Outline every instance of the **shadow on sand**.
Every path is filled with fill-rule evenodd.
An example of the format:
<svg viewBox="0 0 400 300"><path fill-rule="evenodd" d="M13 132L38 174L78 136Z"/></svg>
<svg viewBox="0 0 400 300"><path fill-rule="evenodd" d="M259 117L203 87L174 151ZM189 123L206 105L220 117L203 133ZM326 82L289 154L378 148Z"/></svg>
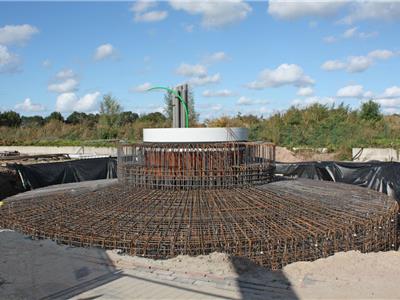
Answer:
<svg viewBox="0 0 400 300"><path fill-rule="evenodd" d="M91 248L78 248L59 245L49 240L33 240L29 237L16 232L0 229L0 299L68 299L91 290L87 297L80 299L93 299L102 298L104 289L98 288L121 278L129 278L131 283L143 286L151 286L161 293L156 295L156 299L165 299L162 291L169 291L174 290L175 294L192 296L197 299L231 299L232 291L227 293L225 284L232 283L230 288L235 287L235 299L298 299L289 282L281 271L270 271L256 265L246 258L232 257L231 262L238 276L224 279L220 288L209 289L206 285L202 288L197 285L181 284L175 281L161 279L156 276L142 276L140 272L123 272L115 267L105 251L101 249ZM135 292L130 296L135 297Z"/></svg>
<svg viewBox="0 0 400 300"><path fill-rule="evenodd" d="M105 284L121 277L121 273L115 269L104 250L96 249L73 248L59 245L49 240L33 240L29 237L13 231L9 231L0 229L0 299L67 299L73 296Z"/></svg>
<svg viewBox="0 0 400 300"><path fill-rule="evenodd" d="M240 291L241 297L243 299L298 299L298 297L292 288L291 284L284 274L281 270L273 271L267 269L259 266L253 262L246 258L240 257L231 257L231 263L238 275L236 279L236 283Z"/></svg>

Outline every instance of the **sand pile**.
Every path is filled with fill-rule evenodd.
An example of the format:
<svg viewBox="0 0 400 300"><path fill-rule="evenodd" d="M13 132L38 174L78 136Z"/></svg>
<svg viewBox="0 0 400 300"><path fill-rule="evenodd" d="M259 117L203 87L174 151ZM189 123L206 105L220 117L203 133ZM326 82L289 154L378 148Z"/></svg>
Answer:
<svg viewBox="0 0 400 300"><path fill-rule="evenodd" d="M314 151L309 151L305 150L297 152L296 153L287 149L288 148L276 146L276 161L278 162L289 163L299 162L312 161L330 161L337 160L337 154L335 153L321 153Z"/></svg>
<svg viewBox="0 0 400 300"><path fill-rule="evenodd" d="M295 292L303 298L329 298L341 299L345 298L358 299L372 298L387 299L399 299L400 295L399 289L400 283L400 252L394 251L371 253L363 254L357 251L350 251L337 253L333 256L323 259L319 259L313 262L299 262L288 265L283 270L286 277L290 281Z"/></svg>
<svg viewBox="0 0 400 300"><path fill-rule="evenodd" d="M214 252L209 255L202 255L194 257L184 255L180 255L171 259L159 260L155 260L141 257L125 255L119 255L117 250L110 250L106 252L110 258L117 267L122 267L137 266L149 268L168 270L181 273L204 274L210 274L218 276L235 276L237 272L236 268L232 265L231 258L228 254L222 253Z"/></svg>
<svg viewBox="0 0 400 300"><path fill-rule="evenodd" d="M166 260L155 260L124 255L120 255L115 251L107 251L110 258L115 264L117 268L127 268L137 266L158 269L162 269L190 275L201 275L209 277L213 276L234 278L251 282L266 283L272 286L278 286L286 282L299 299L365 299L369 298L380 299L399 299L398 288L400 284L400 252L394 251L371 253L364 254L357 251L341 252L329 257L310 262L295 262L278 271L269 271L250 262L239 258L232 258L225 254L215 252L209 255L196 257L182 256Z"/></svg>
<svg viewBox="0 0 400 300"><path fill-rule="evenodd" d="M275 156L276 154L276 161L281 162L298 162L302 160L296 156L293 152L284 147L281 147L277 146Z"/></svg>

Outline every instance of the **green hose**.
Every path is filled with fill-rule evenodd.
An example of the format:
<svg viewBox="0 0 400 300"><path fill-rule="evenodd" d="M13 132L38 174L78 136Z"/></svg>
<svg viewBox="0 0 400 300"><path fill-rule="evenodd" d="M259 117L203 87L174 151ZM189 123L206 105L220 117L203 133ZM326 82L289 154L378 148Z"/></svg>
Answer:
<svg viewBox="0 0 400 300"><path fill-rule="evenodd" d="M175 95L180 101L183 105L185 110L185 127L188 128L189 126L189 111L186 103L185 102L178 93L174 90L167 87L157 86L152 88L151 88L146 91L149 91L158 89L162 89L167 91Z"/></svg>

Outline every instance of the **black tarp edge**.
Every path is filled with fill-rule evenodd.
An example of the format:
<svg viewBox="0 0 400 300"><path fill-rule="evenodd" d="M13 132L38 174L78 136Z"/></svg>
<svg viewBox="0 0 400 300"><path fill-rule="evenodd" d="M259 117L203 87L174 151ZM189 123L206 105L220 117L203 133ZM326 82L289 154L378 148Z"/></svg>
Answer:
<svg viewBox="0 0 400 300"><path fill-rule="evenodd" d="M59 162L33 164L29 165L17 164L12 164L8 167L15 169L18 173L25 188L27 190L58 184L69 183L93 180L117 178L117 163L116 158L110 157L105 158L96 158L75 160Z"/></svg>
<svg viewBox="0 0 400 300"><path fill-rule="evenodd" d="M276 174L294 178L305 178L317 180L322 180L340 182L369 188L387 194L400 202L400 162L380 162L376 161L366 162L346 162L324 161L314 161L312 162L286 163L276 162Z"/></svg>

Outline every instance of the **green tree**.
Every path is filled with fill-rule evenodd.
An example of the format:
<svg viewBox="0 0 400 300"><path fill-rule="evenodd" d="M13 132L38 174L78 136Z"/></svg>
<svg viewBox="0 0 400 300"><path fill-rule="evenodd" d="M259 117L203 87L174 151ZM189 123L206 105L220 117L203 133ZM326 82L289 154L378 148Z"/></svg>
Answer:
<svg viewBox="0 0 400 300"><path fill-rule="evenodd" d="M103 96L103 100L100 104L100 123L104 124L110 127L116 126L117 125L122 108L117 99L110 94L108 94Z"/></svg>
<svg viewBox="0 0 400 300"><path fill-rule="evenodd" d="M35 115L37 116L22 116L21 119L21 127L39 127L44 125L45 123L45 119L41 116Z"/></svg>
<svg viewBox="0 0 400 300"><path fill-rule="evenodd" d="M16 127L20 126L21 122L21 116L17 113L13 111L5 111L7 112L0 113L0 126Z"/></svg>
<svg viewBox="0 0 400 300"><path fill-rule="evenodd" d="M99 120L100 132L101 138L108 139L112 138L116 138L118 134L118 127L120 118L120 114L122 110L122 108L117 99L110 94L108 94L103 96L103 100L100 104L100 113Z"/></svg>
<svg viewBox="0 0 400 300"><path fill-rule="evenodd" d="M52 120L56 120L62 122L64 122L64 118L60 112L55 112L57 111L53 112L49 115L49 116L45 118L46 123L50 122Z"/></svg>
<svg viewBox="0 0 400 300"><path fill-rule="evenodd" d="M97 122L98 124L99 116L98 114L87 114L83 112L77 112L75 111L69 115L66 119L65 121L67 124L71 124L75 125L79 124L83 124L86 126L93 127Z"/></svg>
<svg viewBox="0 0 400 300"><path fill-rule="evenodd" d="M150 122L156 124L160 124L164 123L167 119L166 116L159 112L154 112L152 113L146 114L140 117L140 121L146 122Z"/></svg>
<svg viewBox="0 0 400 300"><path fill-rule="evenodd" d="M139 117L139 115L130 111L125 111L120 114L120 124L123 125L130 124L136 121Z"/></svg>
<svg viewBox="0 0 400 300"><path fill-rule="evenodd" d="M379 104L372 100L368 100L370 101L364 103L361 105L360 114L360 118L369 121L378 121L382 119L383 117L380 111L380 104Z"/></svg>

